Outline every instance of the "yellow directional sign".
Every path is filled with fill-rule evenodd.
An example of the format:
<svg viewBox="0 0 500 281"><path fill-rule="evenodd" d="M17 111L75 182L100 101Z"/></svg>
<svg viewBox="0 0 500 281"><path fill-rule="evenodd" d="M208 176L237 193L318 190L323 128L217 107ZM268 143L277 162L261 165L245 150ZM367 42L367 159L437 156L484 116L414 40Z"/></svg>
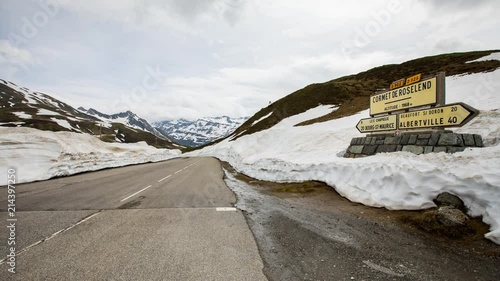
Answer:
<svg viewBox="0 0 500 281"><path fill-rule="evenodd" d="M432 78L394 89L380 93L373 94L370 98L370 114L371 116L379 114L402 110L427 105L435 105L438 101L438 77L432 77ZM411 80L417 80L416 76ZM440 79L444 80L444 75Z"/></svg>
<svg viewBox="0 0 500 281"><path fill-rule="evenodd" d="M391 82L390 89L391 90L401 87L405 85L405 80L404 78L399 80L398 80L392 83Z"/></svg>
<svg viewBox="0 0 500 281"><path fill-rule="evenodd" d="M356 126L357 129L362 133L382 131L387 131L396 130L397 128L397 119L396 115L389 115L387 116L372 118L361 119Z"/></svg>
<svg viewBox="0 0 500 281"><path fill-rule="evenodd" d="M454 104L422 110L403 113L398 114L398 125L399 130L410 129L440 127L449 127L462 126L468 122L478 114L479 111L463 103Z"/></svg>
<svg viewBox="0 0 500 281"><path fill-rule="evenodd" d="M406 81L405 85L409 85L420 81L421 79L421 74L418 74L407 78Z"/></svg>

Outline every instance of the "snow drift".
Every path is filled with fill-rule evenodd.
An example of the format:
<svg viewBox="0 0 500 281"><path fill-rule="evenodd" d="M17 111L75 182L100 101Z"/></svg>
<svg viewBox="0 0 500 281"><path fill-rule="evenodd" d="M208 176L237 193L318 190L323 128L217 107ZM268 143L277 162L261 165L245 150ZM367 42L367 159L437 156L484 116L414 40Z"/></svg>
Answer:
<svg viewBox="0 0 500 281"><path fill-rule="evenodd" d="M233 142L228 139L190 154L214 156L228 162L239 171L257 179L284 182L292 182L312 180L322 181L333 187L342 195L352 201L372 206L393 209L423 209L436 206L432 201L438 194L446 191L458 195L466 204L471 216L483 215L483 220L492 227L485 237L500 245L500 110L500 69L494 72L452 77L446 79L447 103L458 102L465 102L481 111L480 115L456 132L481 134L487 148L469 148L463 152L454 154L434 153L423 155L416 155L406 152L384 153L364 158L350 159L342 157L352 138L363 136L354 128L359 119L369 117L368 109L348 117L310 125L294 127L297 123L324 115L335 108L323 105L300 114L285 119L270 129L241 137Z"/></svg>
<svg viewBox="0 0 500 281"><path fill-rule="evenodd" d="M7 175L8 168L17 168L17 183L48 179L53 177L70 175L78 173L134 164L160 161L175 157L181 153L179 150L157 149L142 142L132 144L112 143L106 143L91 135L68 132L57 132L45 131L29 128L0 128L0 174ZM7 184L7 177L1 177L0 186Z"/></svg>

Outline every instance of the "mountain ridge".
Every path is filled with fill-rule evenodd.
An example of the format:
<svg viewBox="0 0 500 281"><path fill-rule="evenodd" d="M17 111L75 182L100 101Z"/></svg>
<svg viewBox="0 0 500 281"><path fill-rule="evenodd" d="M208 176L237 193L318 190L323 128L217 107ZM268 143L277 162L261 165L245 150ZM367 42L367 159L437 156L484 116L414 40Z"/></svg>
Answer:
<svg viewBox="0 0 500 281"><path fill-rule="evenodd" d="M493 71L500 67L500 60L476 60L500 51L500 50L488 50L468 52L442 54L414 59L398 64L392 64L375 67L359 73L344 76L322 83L314 83L287 95L262 109L252 116L229 136L232 140L270 128L285 118L302 113L321 104L339 107L328 114L295 125L299 126L322 122L351 115L355 113L369 108L369 96L378 89L386 88L393 81L419 73L423 75L428 75L443 71L448 76L460 75ZM211 145L221 139L206 145Z"/></svg>
<svg viewBox="0 0 500 281"><path fill-rule="evenodd" d="M223 116L213 117L202 117L192 121L184 118L167 120L157 122L153 122L153 126L161 132L169 136L179 143L186 146L195 147L200 146L215 140L226 136L231 133L239 126L249 118L247 117L237 117L235 118L224 115Z"/></svg>
<svg viewBox="0 0 500 281"><path fill-rule="evenodd" d="M172 141L169 137L158 130L153 126L145 119L140 117L136 114L129 110L113 114L106 114L96 110L92 108L86 109L80 106L78 110L87 114L95 117L103 121L110 123L114 122L123 124L128 126L134 128L146 131L154 135Z"/></svg>
<svg viewBox="0 0 500 281"><path fill-rule="evenodd" d="M144 141L148 144L160 148L179 149L183 147L165 137L157 131L156 135L154 128L146 121L131 112L120 113L119 116L124 120L116 119L103 120L95 116L79 110L49 95L40 92L32 91L25 87L20 87L16 84L6 80L0 79L0 126L9 127L29 127L41 130L50 131L68 131L77 133L93 135L107 142L114 142L133 143ZM141 126L141 122L145 122L142 127L147 128L147 123L152 129L151 133L141 127ZM129 124L123 121L130 116L136 123L132 122Z"/></svg>

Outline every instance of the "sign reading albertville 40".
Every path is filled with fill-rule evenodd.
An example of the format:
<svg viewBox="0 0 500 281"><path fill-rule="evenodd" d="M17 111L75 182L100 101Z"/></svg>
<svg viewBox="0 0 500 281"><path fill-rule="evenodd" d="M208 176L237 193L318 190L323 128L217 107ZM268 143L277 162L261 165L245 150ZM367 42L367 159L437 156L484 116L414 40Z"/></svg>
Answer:
<svg viewBox="0 0 500 281"><path fill-rule="evenodd" d="M457 103L444 106L398 114L398 129L414 129L418 128L441 127L462 126L478 114L477 110L463 103Z"/></svg>
<svg viewBox="0 0 500 281"><path fill-rule="evenodd" d="M405 79L401 79L394 82L390 85L390 90L373 94L370 98L370 114L372 118L361 119L356 126L361 133L429 128L448 127L455 127L462 126L468 122L478 114L477 110L463 103L444 105L445 97L444 81L445 77L444 73L441 73L436 76L422 79L421 74L414 75ZM420 107L431 106L434 107L418 110L408 111L408 109ZM395 111L407 111L405 112L392 113Z"/></svg>

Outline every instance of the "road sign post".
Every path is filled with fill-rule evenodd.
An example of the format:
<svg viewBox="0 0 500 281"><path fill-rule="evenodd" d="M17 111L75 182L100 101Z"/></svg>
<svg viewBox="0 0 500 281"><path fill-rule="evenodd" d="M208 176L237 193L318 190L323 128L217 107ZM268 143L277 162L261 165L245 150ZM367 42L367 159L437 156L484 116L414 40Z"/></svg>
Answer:
<svg viewBox="0 0 500 281"><path fill-rule="evenodd" d="M407 131L417 129L440 129L448 127L455 127L462 126L468 122L478 114L477 110L463 103L445 105L445 73L441 72L434 76L422 77L422 74L418 74L405 78L400 79L390 84L390 90L381 91L370 96L370 118L361 119L355 127L362 133L367 133L394 132L398 134L402 131Z"/></svg>
<svg viewBox="0 0 500 281"><path fill-rule="evenodd" d="M439 152L454 153L463 151L467 147L484 147L481 135L457 133L443 130L445 128L463 126L479 114L478 110L464 103L445 104L445 73L441 72L434 76L423 77L419 74L397 80L391 83L388 90L379 91L370 96L370 118L361 119L355 126L360 133L373 133L363 137L357 137L352 139L344 157L354 158L389 152L404 151L416 154Z"/></svg>

